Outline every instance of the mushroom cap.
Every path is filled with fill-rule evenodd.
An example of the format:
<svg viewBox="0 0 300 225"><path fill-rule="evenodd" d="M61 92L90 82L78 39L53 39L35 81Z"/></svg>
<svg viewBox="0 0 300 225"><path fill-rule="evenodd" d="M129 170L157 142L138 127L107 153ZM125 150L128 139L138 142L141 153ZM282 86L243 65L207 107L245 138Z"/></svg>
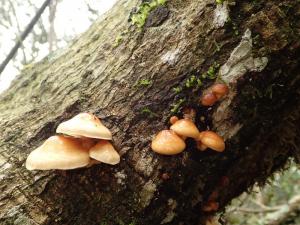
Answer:
<svg viewBox="0 0 300 225"><path fill-rule="evenodd" d="M171 118L170 116L169 122L172 124L176 123L179 119L177 116L172 116Z"/></svg>
<svg viewBox="0 0 300 225"><path fill-rule="evenodd" d="M90 160L88 152L81 144L78 140L73 138L62 136L52 136L45 141L42 145L30 153L26 161L26 168L29 170L39 170L62 169L62 170L73 169L83 167L89 164Z"/></svg>
<svg viewBox="0 0 300 225"><path fill-rule="evenodd" d="M223 138L219 136L219 135L214 132L210 131L204 131L202 132L201 132L198 139L200 140L202 144L214 150L219 152L223 152L225 149L225 144Z"/></svg>
<svg viewBox="0 0 300 225"><path fill-rule="evenodd" d="M225 84L217 83L213 85L211 89L214 94L215 94L218 99L226 95L229 91L229 89L227 85Z"/></svg>
<svg viewBox="0 0 300 225"><path fill-rule="evenodd" d="M89 150L89 153L90 157L104 163L112 165L118 164L120 161L120 156L109 141L105 140L101 140L94 146Z"/></svg>
<svg viewBox="0 0 300 225"><path fill-rule="evenodd" d="M97 117L92 114L88 113L81 113L70 119L70 120L61 123L57 128L56 132L65 134L76 137L88 137L93 138L110 140L112 139L112 135L110 131L103 125Z"/></svg>
<svg viewBox="0 0 300 225"><path fill-rule="evenodd" d="M215 94L211 92L207 92L209 93L204 94L201 99L201 104L204 106L210 106L214 105L217 100L218 100Z"/></svg>
<svg viewBox="0 0 300 225"><path fill-rule="evenodd" d="M180 153L184 150L186 146L184 141L172 130L162 130L156 135L152 141L151 146L152 150L157 153L165 155L174 155Z"/></svg>
<svg viewBox="0 0 300 225"><path fill-rule="evenodd" d="M188 119L180 119L171 126L170 129L176 132L176 134L180 135L181 136L195 138L195 139L198 138L199 134L200 133L198 129L192 120Z"/></svg>

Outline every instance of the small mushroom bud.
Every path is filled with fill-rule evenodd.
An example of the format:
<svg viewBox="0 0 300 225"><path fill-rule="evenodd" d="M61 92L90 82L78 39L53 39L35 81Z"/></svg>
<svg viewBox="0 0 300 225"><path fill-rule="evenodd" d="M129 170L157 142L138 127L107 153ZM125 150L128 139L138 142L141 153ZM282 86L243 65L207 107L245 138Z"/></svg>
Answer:
<svg viewBox="0 0 300 225"><path fill-rule="evenodd" d="M226 84L222 84L218 83L220 84L214 84L211 89L213 93L217 98L218 99L219 99L226 95L229 91L229 89L227 85Z"/></svg>
<svg viewBox="0 0 300 225"><path fill-rule="evenodd" d="M184 138L185 137L198 138L199 134L199 130L198 129L192 120L188 119L180 119L169 128L174 131L176 131L174 132Z"/></svg>
<svg viewBox="0 0 300 225"><path fill-rule="evenodd" d="M172 124L173 124L179 120L180 119L176 116L172 116L169 121L171 125Z"/></svg>
<svg viewBox="0 0 300 225"><path fill-rule="evenodd" d="M181 153L185 148L186 147L185 143L174 131L170 130L164 130L162 131L161 131L156 135L152 141L151 146L152 150L157 153L165 155L173 155Z"/></svg>
<svg viewBox="0 0 300 225"><path fill-rule="evenodd" d="M201 99L201 104L204 106L210 106L214 105L217 100L218 100L214 93L210 92L207 92L209 93L204 94Z"/></svg>
<svg viewBox="0 0 300 225"><path fill-rule="evenodd" d="M225 144L223 139L219 135L214 132L210 131L204 131L202 132L201 132L197 139L198 140L200 140L202 144L214 150L219 152L223 152L225 149Z"/></svg>

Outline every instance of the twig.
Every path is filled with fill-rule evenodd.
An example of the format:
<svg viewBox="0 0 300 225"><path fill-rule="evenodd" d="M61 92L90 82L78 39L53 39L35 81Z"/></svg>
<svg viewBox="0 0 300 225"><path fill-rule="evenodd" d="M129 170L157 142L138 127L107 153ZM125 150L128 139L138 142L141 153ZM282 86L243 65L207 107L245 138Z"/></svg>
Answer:
<svg viewBox="0 0 300 225"><path fill-rule="evenodd" d="M244 208L237 208L236 211L238 211L246 213L265 213L277 211L280 208L276 207L269 207L264 209L260 209Z"/></svg>
<svg viewBox="0 0 300 225"><path fill-rule="evenodd" d="M17 28L19 35L21 32L21 30L19 20L14 6L12 2L10 1L12 0L10 0L8 1L11 8L16 21ZM21 47L23 55L23 62L26 64L27 63L25 51L23 43L22 42ZM17 39L19 39L18 35L17 34Z"/></svg>
<svg viewBox="0 0 300 225"><path fill-rule="evenodd" d="M290 199L288 203L284 205L277 211L268 215L268 223L265 225L279 225L283 223L288 217L289 219L290 214L299 209L300 209L300 195L297 195Z"/></svg>
<svg viewBox="0 0 300 225"><path fill-rule="evenodd" d="M4 61L2 63L0 66L0 74L1 74L9 62L14 56L21 45L22 43L31 31L34 26L39 19L42 14L51 1L52 0L45 0L45 1L41 7L28 25L24 31L20 36L19 40L16 41L15 45L11 50Z"/></svg>

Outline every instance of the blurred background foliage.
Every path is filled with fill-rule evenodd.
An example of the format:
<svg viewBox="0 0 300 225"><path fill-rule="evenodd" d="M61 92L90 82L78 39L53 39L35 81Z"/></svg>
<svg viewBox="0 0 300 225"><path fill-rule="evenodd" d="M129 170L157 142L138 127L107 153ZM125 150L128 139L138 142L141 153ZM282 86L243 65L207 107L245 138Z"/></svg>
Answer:
<svg viewBox="0 0 300 225"><path fill-rule="evenodd" d="M112 7L116 0L51 0L50 4L35 25L32 31L22 44L18 52L0 75L0 93L4 90L8 88L10 83L24 66L29 66L33 63L39 61L52 52L65 47L77 36L84 31L102 14ZM45 0L0 0L0 64L5 58L20 36Z"/></svg>
<svg viewBox="0 0 300 225"><path fill-rule="evenodd" d="M226 211L223 217L227 224L236 225L300 225L300 171L298 166L294 162L290 162L287 168L289 169L276 173L264 187L255 186L249 193L244 193L239 197L232 201L231 205L226 207Z"/></svg>

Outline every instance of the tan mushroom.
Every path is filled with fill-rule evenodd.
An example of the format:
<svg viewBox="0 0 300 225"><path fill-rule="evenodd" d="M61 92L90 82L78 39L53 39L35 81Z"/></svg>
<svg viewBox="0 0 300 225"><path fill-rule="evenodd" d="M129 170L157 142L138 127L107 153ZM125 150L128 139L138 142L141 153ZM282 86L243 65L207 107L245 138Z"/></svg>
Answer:
<svg viewBox="0 0 300 225"><path fill-rule="evenodd" d="M105 140L101 140L94 146L89 150L89 153L90 157L104 163L112 165L118 164L120 161L120 156L116 150L114 148L111 143Z"/></svg>
<svg viewBox="0 0 300 225"><path fill-rule="evenodd" d="M202 105L205 106L211 106L215 104L218 99L217 98L215 94L211 92L207 92L209 93L204 94L200 100Z"/></svg>
<svg viewBox="0 0 300 225"><path fill-rule="evenodd" d="M225 149L225 144L223 138L219 136L219 135L214 132L210 131L205 131L201 132L197 140L201 142L202 147L206 146L214 150L219 152L223 152Z"/></svg>
<svg viewBox="0 0 300 225"><path fill-rule="evenodd" d="M59 169L64 170L73 169L81 167L84 167L88 165L90 161L88 150L82 146L80 141L74 138L62 136L52 136L45 141L42 145L30 153L26 161L26 168L29 170L42 170Z"/></svg>
<svg viewBox="0 0 300 225"><path fill-rule="evenodd" d="M192 120L188 119L180 119L171 126L170 129L174 131L175 133L184 138L185 137L198 138L199 134L199 130L198 129Z"/></svg>
<svg viewBox="0 0 300 225"><path fill-rule="evenodd" d="M61 123L57 128L56 132L65 134L76 137L85 137L101 139L110 140L112 139L112 135L110 131L103 125L97 117L89 113L80 113L71 119Z"/></svg>
<svg viewBox="0 0 300 225"><path fill-rule="evenodd" d="M186 147L185 143L174 131L170 130L164 130L162 131L161 131L156 135L152 141L151 146L152 150L157 153L165 155L173 155L181 153L185 148Z"/></svg>

